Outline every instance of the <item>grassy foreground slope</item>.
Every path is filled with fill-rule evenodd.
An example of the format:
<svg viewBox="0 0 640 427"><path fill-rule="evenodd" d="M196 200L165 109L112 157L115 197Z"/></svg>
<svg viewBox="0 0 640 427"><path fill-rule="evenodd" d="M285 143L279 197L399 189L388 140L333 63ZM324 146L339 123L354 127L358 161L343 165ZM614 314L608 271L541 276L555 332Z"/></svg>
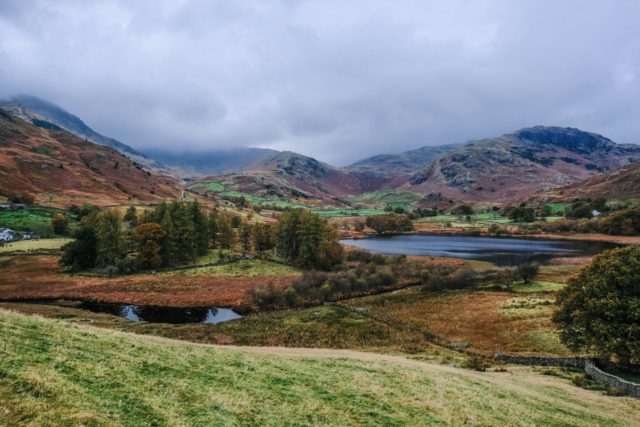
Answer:
<svg viewBox="0 0 640 427"><path fill-rule="evenodd" d="M631 425L640 423L636 416L640 402L629 398L615 398L577 388L558 378L538 375L520 367L510 372L480 373L388 356L344 351L259 348L254 349L213 347L109 331L0 310L0 425L237 425L241 424L282 425L330 424L335 425L423 425L436 423L497 425Z"/></svg>

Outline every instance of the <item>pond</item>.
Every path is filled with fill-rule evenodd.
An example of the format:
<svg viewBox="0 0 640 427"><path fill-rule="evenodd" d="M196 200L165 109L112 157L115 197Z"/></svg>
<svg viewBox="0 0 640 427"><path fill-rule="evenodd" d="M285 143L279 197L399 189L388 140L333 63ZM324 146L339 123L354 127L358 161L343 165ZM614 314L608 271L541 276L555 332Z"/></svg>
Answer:
<svg viewBox="0 0 640 427"><path fill-rule="evenodd" d="M89 302L81 302L80 308L95 312L112 314L126 318L134 322L165 323L177 324L192 323L215 324L243 317L231 309L225 308L210 307L198 308L181 308L159 307L136 305Z"/></svg>
<svg viewBox="0 0 640 427"><path fill-rule="evenodd" d="M590 256L617 246L613 243L598 241L557 240L547 239L508 238L496 237L448 235L422 234L398 235L360 239L344 239L341 243L355 246L375 252L387 254L399 254L470 259L493 262L498 265L516 265L524 261L533 261L544 262L554 257Z"/></svg>

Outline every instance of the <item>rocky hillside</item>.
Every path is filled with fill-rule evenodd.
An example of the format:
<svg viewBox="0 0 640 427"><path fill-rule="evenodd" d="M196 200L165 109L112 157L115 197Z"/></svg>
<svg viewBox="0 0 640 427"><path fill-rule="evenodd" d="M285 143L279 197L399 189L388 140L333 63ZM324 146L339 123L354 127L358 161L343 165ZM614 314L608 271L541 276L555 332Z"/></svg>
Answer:
<svg viewBox="0 0 640 427"><path fill-rule="evenodd" d="M562 202L571 201L577 199L584 199L602 197L609 199L621 199L640 198L640 163L634 163L592 178L538 194L535 198L545 203L552 202Z"/></svg>
<svg viewBox="0 0 640 427"><path fill-rule="evenodd" d="M343 205L342 197L353 194L358 194L362 191L359 178L327 164L306 156L291 152L281 152L245 172L207 177L196 180L191 186L191 190L203 194L212 195L216 193L229 196L252 195L255 201L266 204L276 200L289 200L296 203L307 205Z"/></svg>
<svg viewBox="0 0 640 427"><path fill-rule="evenodd" d="M63 129L91 142L109 147L129 157L139 163L151 168L163 168L159 163L129 146L115 139L100 134L96 132L88 126L79 118L56 105L32 96L21 95L14 97L7 101L0 101L0 108L27 121L40 127L55 129Z"/></svg>
<svg viewBox="0 0 640 427"><path fill-rule="evenodd" d="M123 204L154 201L160 198L173 198L179 196L178 186L172 181L166 178L157 176L147 171L138 163L109 147L95 144L66 131L46 123L37 122L39 126L12 115L0 109L0 192L4 194L10 192L26 192L34 195L38 203L55 206L67 206L73 203L78 204L86 202L100 205Z"/></svg>
<svg viewBox="0 0 640 427"><path fill-rule="evenodd" d="M370 157L359 161L343 169L348 172L373 181L382 179L386 183L400 182L407 181L417 171L443 156L459 148L462 144L445 144L447 145L427 146L397 154L383 154Z"/></svg>
<svg viewBox="0 0 640 427"><path fill-rule="evenodd" d="M439 193L454 200L474 202L510 202L527 198L537 192L563 186L597 176L604 172L640 160L640 146L617 144L603 136L570 128L536 126L532 128L526 128L500 137L471 142L431 163L413 175L403 187L426 194Z"/></svg>

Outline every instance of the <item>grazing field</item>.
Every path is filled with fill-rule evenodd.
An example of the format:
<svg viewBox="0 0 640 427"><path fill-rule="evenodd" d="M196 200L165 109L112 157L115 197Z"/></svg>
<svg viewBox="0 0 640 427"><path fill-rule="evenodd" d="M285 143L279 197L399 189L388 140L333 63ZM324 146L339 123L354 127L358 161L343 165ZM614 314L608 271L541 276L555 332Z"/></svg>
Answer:
<svg viewBox="0 0 640 427"><path fill-rule="evenodd" d="M58 238L54 239L21 240L7 243L6 245L0 247L0 254L6 253L19 252L46 251L57 251L65 244L71 241L71 239L65 238Z"/></svg>
<svg viewBox="0 0 640 427"><path fill-rule="evenodd" d="M424 425L428 424L539 425L638 425L639 400L606 396L599 392L580 389L560 378L540 375L526 368L510 368L510 372L477 372L390 356L344 351L265 348L259 349L214 347L126 334L22 315L0 310L0 337L2 356L0 362L0 424L9 425L239 425Z"/></svg>
<svg viewBox="0 0 640 427"><path fill-rule="evenodd" d="M51 222L53 215L57 213L66 215L66 211L60 209L40 207L30 207L25 209L13 210L0 210L0 228L10 228L19 231L31 230L47 237L54 235L50 227ZM70 225L74 225L75 221L71 221Z"/></svg>
<svg viewBox="0 0 640 427"><path fill-rule="evenodd" d="M216 324L184 324L136 323L119 316L103 313L97 313L67 305L16 303L0 303L0 308L57 319L64 319L72 322L125 331L203 343L261 346L349 349L393 353L411 354L413 358L450 363L455 362L459 364L464 361L464 356L457 352L432 344L422 332L397 328L358 312L336 305L313 307L305 309L249 315L232 321Z"/></svg>
<svg viewBox="0 0 640 427"><path fill-rule="evenodd" d="M88 299L105 302L181 307L193 307L210 306L246 308L252 304L250 292L255 286L273 283L276 287L287 286L295 275L240 276L196 274L143 274L111 278L63 274L58 265L58 257L48 256L19 256L0 258L0 267L2 271L0 278L0 299L49 299L54 298L77 299Z"/></svg>
<svg viewBox="0 0 640 427"><path fill-rule="evenodd" d="M291 276L301 274L301 271L295 268L266 260L256 259L245 259L233 263L202 267L198 267L182 270L178 270L174 273L167 274L192 275L202 275L229 276L241 276L245 277L268 276L282 276L280 275Z"/></svg>
<svg viewBox="0 0 640 427"><path fill-rule="evenodd" d="M366 297L345 302L348 306L362 310L375 317L401 327L411 327L435 334L439 338L450 343L467 343L470 350L490 355L498 351L509 353L551 355L565 356L572 353L560 341L555 325L551 321L555 297L552 293L546 292L553 286L539 282L531 288L538 288L544 291L539 293L523 293L476 291L422 292L416 289L403 290L390 294ZM528 292L527 290L515 288L517 291Z"/></svg>

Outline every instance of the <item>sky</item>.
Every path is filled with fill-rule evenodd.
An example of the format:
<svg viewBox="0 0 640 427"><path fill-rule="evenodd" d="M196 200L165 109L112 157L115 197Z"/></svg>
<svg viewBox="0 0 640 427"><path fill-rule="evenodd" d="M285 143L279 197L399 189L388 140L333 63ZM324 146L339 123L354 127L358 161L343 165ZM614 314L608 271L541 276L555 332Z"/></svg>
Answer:
<svg viewBox="0 0 640 427"><path fill-rule="evenodd" d="M640 1L560 0L555 1L505 0L201 0L55 0L0 0L0 99L23 93L48 100L79 116L95 130L142 150L200 151L242 147L261 147L296 151L341 166L374 154L399 152L419 147L496 136L527 126L544 125L570 126L596 132L622 143L640 143Z"/></svg>

